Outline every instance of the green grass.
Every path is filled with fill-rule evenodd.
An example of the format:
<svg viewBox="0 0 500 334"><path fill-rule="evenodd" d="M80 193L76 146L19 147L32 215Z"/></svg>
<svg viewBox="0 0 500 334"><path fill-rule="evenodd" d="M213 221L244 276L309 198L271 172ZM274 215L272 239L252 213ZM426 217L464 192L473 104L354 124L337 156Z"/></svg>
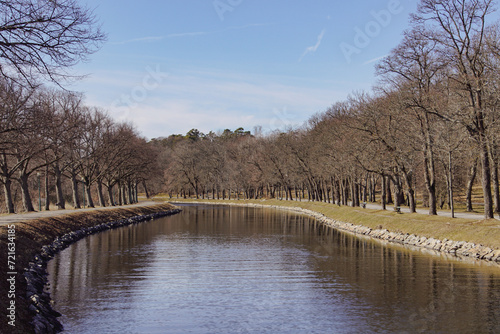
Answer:
<svg viewBox="0 0 500 334"><path fill-rule="evenodd" d="M465 241L483 245L500 250L500 221L493 219L486 220L482 219L467 219L438 216L432 216L421 214L411 214L407 213L399 214L390 210L386 211L347 207L345 206L339 207L335 205L321 202L304 202L272 200L195 200L171 199L167 196L158 196L154 199L162 201L189 202L237 203L242 204L249 203L267 205L274 205L286 207L300 207L321 213L330 218L341 221L369 227L374 229L381 228L395 232L399 232L440 239L446 239L458 241Z"/></svg>

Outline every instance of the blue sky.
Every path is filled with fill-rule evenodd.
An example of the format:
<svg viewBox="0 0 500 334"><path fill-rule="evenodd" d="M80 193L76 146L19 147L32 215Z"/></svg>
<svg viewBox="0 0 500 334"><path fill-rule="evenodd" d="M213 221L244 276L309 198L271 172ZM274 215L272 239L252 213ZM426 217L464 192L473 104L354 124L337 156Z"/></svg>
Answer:
<svg viewBox="0 0 500 334"><path fill-rule="evenodd" d="M295 0L141 0L108 1L86 0L88 7L93 8L109 38L99 51L90 57L90 61L76 66L74 70L79 74L88 74L87 78L67 88L85 93L87 104L105 109L117 121L132 121L143 136L151 138L186 132L195 127L203 132L243 127L248 130L260 125L265 132L300 125L316 113L326 110L333 103L343 100L352 92L370 89L375 84L374 65L377 59L386 55L399 43L403 31L408 28L410 13L415 11L417 0L364 0L344 1L322 0L301 1Z"/></svg>

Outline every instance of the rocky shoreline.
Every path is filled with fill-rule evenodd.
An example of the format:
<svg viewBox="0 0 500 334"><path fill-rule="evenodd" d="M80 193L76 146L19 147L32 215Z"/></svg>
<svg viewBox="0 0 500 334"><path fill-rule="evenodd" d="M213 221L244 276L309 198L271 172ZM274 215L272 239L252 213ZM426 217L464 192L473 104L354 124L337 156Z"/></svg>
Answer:
<svg viewBox="0 0 500 334"><path fill-rule="evenodd" d="M500 249L493 249L483 245L462 241L455 241L446 239L442 240L412 234L395 232L391 232L386 229L373 229L365 226L342 222L328 217L318 212L298 207L292 207L271 205L247 203L243 204L233 203L195 202L200 204L221 205L229 205L240 206L272 208L290 211L307 215L326 225L345 232L364 236L388 242L428 249L438 252L449 254L459 257L489 261L500 264Z"/></svg>
<svg viewBox="0 0 500 334"><path fill-rule="evenodd" d="M33 315L31 321L32 328L35 333L59 333L63 328L57 318L61 315L52 308L50 296L44 289L47 282L47 274L46 270L47 262L56 254L75 242L85 237L102 231L121 227L175 214L182 210L176 209L171 210L145 214L98 224L81 228L57 237L49 244L42 246L38 253L32 258L23 274L26 281L26 297L29 302L29 311ZM307 215L314 218L319 222L336 229L356 235L408 246L412 246L464 258L484 260L500 264L500 250L464 241L442 240L404 233L391 232L386 229L373 229L365 226L337 221L318 212L298 207L292 207L247 203L230 203L194 202L199 204L241 206L279 209Z"/></svg>
<svg viewBox="0 0 500 334"><path fill-rule="evenodd" d="M32 323L35 333L57 333L63 331L63 327L57 318L62 315L54 310L51 305L51 299L49 293L44 290L47 280L47 273L46 269L48 261L53 258L56 254L84 237L104 231L139 223L179 213L181 209L175 209L169 211L159 212L141 216L137 216L126 219L105 223L71 232L57 238L49 245L43 246L40 253L35 255L24 274L27 283L26 296L31 302L29 308L34 315Z"/></svg>
<svg viewBox="0 0 500 334"><path fill-rule="evenodd" d="M181 210L169 204L147 206L131 209L118 208L110 211L85 214L79 213L61 218L29 221L18 226L16 224L17 242L23 245L23 249L28 250L26 261L18 261L22 269L19 273L22 280L16 290L20 298L16 305L19 312L16 319L16 325L8 329L11 333L57 333L63 330L63 327L57 318L62 315L53 309L49 293L45 291L48 275L46 270L48 261L56 254L70 245L87 236L108 230L139 223L179 213ZM35 235L30 232L29 237L25 228L27 227L37 231ZM0 327L0 333L8 328Z"/></svg>

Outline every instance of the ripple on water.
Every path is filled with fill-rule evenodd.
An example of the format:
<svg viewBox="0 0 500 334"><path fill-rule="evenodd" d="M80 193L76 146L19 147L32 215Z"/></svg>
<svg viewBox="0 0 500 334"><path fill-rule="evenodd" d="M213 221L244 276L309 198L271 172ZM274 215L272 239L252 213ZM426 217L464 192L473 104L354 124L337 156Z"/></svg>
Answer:
<svg viewBox="0 0 500 334"><path fill-rule="evenodd" d="M500 328L500 272L494 268L486 269L458 262L450 262L406 250L359 239L323 228L307 217L277 211L249 208L187 207L179 215L123 229L101 233L81 241L62 252L49 265L51 292L57 310L64 314L61 320L69 333L339 333L441 331L454 332L494 332Z"/></svg>

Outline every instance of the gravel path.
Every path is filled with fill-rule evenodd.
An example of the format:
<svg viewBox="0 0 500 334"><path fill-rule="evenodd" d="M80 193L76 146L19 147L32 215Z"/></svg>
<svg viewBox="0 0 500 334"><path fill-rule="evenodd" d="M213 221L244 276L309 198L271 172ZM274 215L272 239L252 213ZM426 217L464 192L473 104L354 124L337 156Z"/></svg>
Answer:
<svg viewBox="0 0 500 334"><path fill-rule="evenodd" d="M36 212L25 213L5 215L6 216L0 216L0 225L9 224L19 222L23 222L35 219L57 216L77 212L86 212L96 210L106 210L120 208L136 207L141 206L145 206L159 204L158 202L148 201L144 201L136 204L121 206L100 207L96 208L74 209L57 210Z"/></svg>

